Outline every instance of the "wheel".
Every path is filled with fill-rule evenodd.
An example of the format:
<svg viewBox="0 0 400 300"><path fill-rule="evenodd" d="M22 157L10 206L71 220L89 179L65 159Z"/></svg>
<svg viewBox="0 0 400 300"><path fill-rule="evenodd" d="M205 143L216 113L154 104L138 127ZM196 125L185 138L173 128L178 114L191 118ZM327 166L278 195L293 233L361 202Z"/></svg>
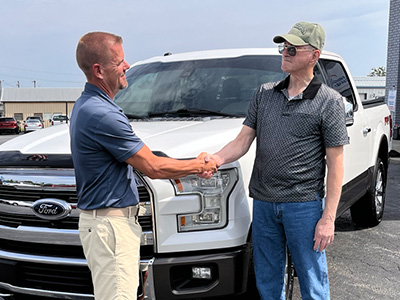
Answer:
<svg viewBox="0 0 400 300"><path fill-rule="evenodd" d="M295 271L292 259L288 249L287 250L287 256L285 278L285 300L292 300L294 283Z"/></svg>
<svg viewBox="0 0 400 300"><path fill-rule="evenodd" d="M357 226L366 227L372 227L378 225L381 221L383 216L385 200L385 196L387 176L387 170L385 165L382 160L378 156L374 170L371 183L367 193L350 208L352 220Z"/></svg>
<svg viewBox="0 0 400 300"><path fill-rule="evenodd" d="M254 269L253 250L252 252L253 246L251 241L251 254L249 270L247 288L246 292L238 297L236 299L246 299L257 300L261 299L256 286L256 282ZM294 266L288 248L285 254L287 254L286 261L285 276L284 280L285 288L285 300L292 300L294 282L295 272Z"/></svg>
<svg viewBox="0 0 400 300"><path fill-rule="evenodd" d="M253 243L251 239L250 244L250 253L251 251L250 258L250 262L249 266L248 275L247 288L245 293L237 298L238 299L252 299L257 300L261 299L258 292L256 284L255 273L254 267L253 250Z"/></svg>

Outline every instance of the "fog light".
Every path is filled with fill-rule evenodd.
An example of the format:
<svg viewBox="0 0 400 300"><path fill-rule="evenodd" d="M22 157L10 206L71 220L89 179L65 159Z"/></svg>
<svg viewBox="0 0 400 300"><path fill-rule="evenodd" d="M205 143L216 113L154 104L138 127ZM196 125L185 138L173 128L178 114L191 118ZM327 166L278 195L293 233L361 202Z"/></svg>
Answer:
<svg viewBox="0 0 400 300"><path fill-rule="evenodd" d="M211 279L211 268L203 267L192 267L192 278L197 279Z"/></svg>

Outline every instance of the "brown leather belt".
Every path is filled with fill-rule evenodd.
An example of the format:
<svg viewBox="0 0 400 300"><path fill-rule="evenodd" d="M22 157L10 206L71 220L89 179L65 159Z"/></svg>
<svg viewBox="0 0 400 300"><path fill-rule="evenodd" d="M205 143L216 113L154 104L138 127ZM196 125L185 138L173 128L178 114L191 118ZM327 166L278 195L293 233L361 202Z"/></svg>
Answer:
<svg viewBox="0 0 400 300"><path fill-rule="evenodd" d="M129 218L130 217L135 217L138 215L139 209L139 205L135 205L137 206L131 206L123 208L115 208L113 207L100 209L90 210L81 210L82 213L86 214L93 215L93 217L100 216L116 216Z"/></svg>

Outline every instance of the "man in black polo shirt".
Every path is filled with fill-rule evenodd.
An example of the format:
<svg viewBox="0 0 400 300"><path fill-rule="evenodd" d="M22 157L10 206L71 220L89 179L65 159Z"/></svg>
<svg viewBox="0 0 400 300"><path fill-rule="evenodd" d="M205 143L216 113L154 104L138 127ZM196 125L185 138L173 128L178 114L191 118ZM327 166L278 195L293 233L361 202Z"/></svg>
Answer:
<svg viewBox="0 0 400 300"><path fill-rule="evenodd" d="M282 55L282 70L290 74L286 79L281 82L263 84L256 93L251 103L242 130L236 138L214 155L219 165L237 160L247 152L255 137L257 137L257 152L249 188L253 203L253 235L255 270L258 289L262 299L284 299L284 277L286 257L286 245L290 250L299 279L302 299L330 299L326 258L324 249L333 242L336 211L341 193L343 174L343 147L348 141L343 105L340 94L320 82L313 74L314 66L320 56L325 40L325 33L320 25L306 22L298 22L287 34L275 36L273 41L280 44L279 48ZM326 164L328 169L325 196L324 181Z"/></svg>

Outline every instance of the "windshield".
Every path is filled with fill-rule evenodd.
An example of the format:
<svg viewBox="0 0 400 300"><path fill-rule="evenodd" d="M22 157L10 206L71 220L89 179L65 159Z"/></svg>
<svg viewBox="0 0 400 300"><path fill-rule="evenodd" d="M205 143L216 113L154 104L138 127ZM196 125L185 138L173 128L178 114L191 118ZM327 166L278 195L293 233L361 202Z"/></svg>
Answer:
<svg viewBox="0 0 400 300"><path fill-rule="evenodd" d="M62 121L67 119L68 118L64 115L57 115L53 117L53 120L56 121Z"/></svg>
<svg viewBox="0 0 400 300"><path fill-rule="evenodd" d="M157 62L135 66L127 72L128 87L117 94L115 101L124 111L127 116L133 118L145 118L155 116L159 117L182 113L193 115L215 115L243 117L247 114L249 102L260 85L267 82L282 80L286 75L281 69L281 56L246 56L235 58L183 61L165 63Z"/></svg>

